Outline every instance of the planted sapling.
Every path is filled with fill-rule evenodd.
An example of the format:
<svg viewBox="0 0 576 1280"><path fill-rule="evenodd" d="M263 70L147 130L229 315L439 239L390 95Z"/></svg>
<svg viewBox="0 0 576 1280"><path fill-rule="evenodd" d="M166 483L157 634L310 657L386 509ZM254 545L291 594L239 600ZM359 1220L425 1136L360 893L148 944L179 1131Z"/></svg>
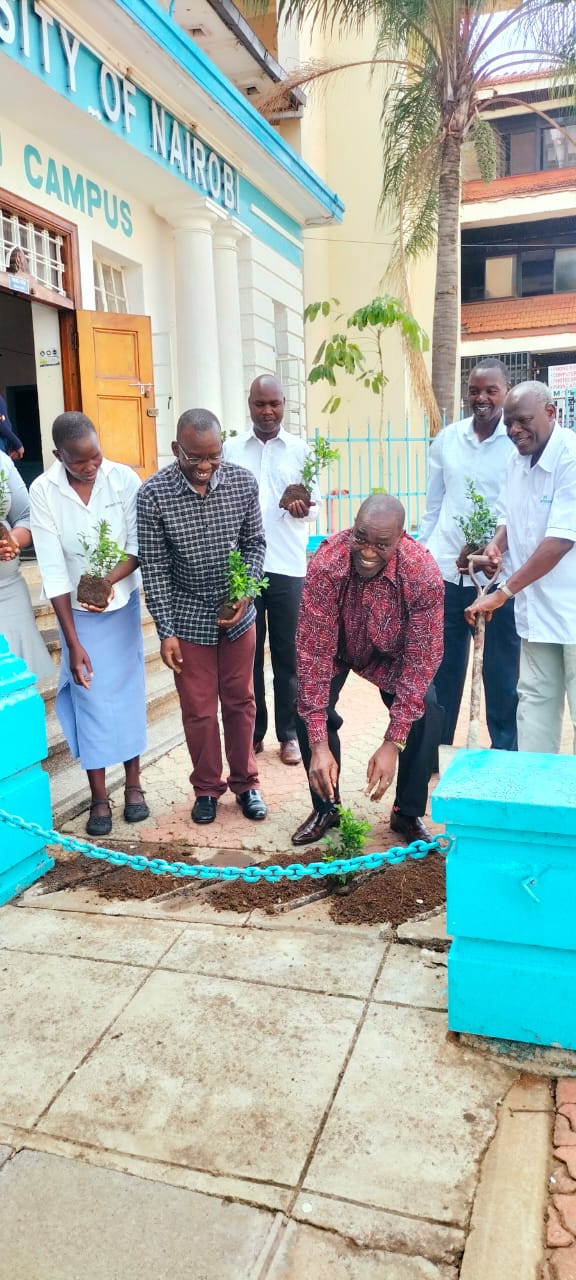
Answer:
<svg viewBox="0 0 576 1280"><path fill-rule="evenodd" d="M329 863L337 860L354 858L362 854L367 836L371 830L371 824L366 820L355 818L351 810L338 805L338 810L340 817L340 824L336 839L331 836L326 837L321 847L323 861ZM331 886L335 892L350 892L350 883L358 872L349 872L328 877Z"/></svg>

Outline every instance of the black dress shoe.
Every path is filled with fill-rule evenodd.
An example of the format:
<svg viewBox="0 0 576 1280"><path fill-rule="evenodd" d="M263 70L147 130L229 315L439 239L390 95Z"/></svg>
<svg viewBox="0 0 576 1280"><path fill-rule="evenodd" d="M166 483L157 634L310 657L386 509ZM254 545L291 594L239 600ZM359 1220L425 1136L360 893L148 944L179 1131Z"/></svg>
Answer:
<svg viewBox="0 0 576 1280"><path fill-rule="evenodd" d="M253 743L253 749L255 754L259 754L263 753L264 749L264 744L263 740L258 740Z"/></svg>
<svg viewBox="0 0 576 1280"><path fill-rule="evenodd" d="M324 812L313 811L305 821L297 829L291 837L292 843L297 846L311 844L320 839L332 828L340 826L340 815L335 807Z"/></svg>
<svg viewBox="0 0 576 1280"><path fill-rule="evenodd" d="M430 844L433 840L433 836L420 817L414 817L403 814L400 810L393 809L390 818L390 826L391 830L403 836L409 844L414 841L424 841Z"/></svg>
<svg viewBox="0 0 576 1280"><path fill-rule="evenodd" d="M213 822L216 817L217 799L210 796L203 796L196 799L191 813L192 821L197 824L208 824Z"/></svg>
<svg viewBox="0 0 576 1280"><path fill-rule="evenodd" d="M258 821L266 819L267 813L267 808L258 790L254 789L250 789L236 796L237 803L241 806L244 816L250 819Z"/></svg>

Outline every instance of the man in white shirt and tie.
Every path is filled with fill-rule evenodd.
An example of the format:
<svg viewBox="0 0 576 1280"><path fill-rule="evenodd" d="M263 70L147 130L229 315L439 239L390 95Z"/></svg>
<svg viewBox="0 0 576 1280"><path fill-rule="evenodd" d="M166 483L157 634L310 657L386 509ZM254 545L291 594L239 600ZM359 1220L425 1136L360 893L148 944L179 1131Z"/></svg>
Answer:
<svg viewBox="0 0 576 1280"><path fill-rule="evenodd" d="M503 423L502 408L509 386L507 368L496 358L486 358L469 373L468 397L473 416L446 426L434 439L430 450L429 481L426 508L420 530L420 538L436 560L444 580L444 658L434 680L438 704L444 708L444 726L441 742L453 743L465 681L472 630L463 613L476 597L476 588L455 565L464 540L458 519L470 512L470 501L466 493L468 479L495 513L504 473L514 450ZM487 723L492 745L496 749L517 750L517 688L520 644L514 621L514 602L510 600L486 632L483 670ZM503 567L504 577L510 566L505 563Z"/></svg>
<svg viewBox="0 0 576 1280"><path fill-rule="evenodd" d="M255 602L257 613L256 652L254 666L254 689L256 704L254 743L256 752L262 751L268 723L264 676L264 650L267 629L274 680L274 708L276 736L280 744L280 758L285 765L298 765L301 760L295 721L297 684L296 671L295 636L303 583L306 572L306 551L309 521L316 520L321 499L317 485L312 489L312 506L296 501L285 510L278 505L286 487L301 482L302 467L309 452L306 442L283 428L285 397L281 383L273 375L262 375L252 382L248 401L252 425L250 431L227 440L224 449L225 460L248 469L257 479L266 540L264 571L269 580L269 586Z"/></svg>
<svg viewBox="0 0 576 1280"><path fill-rule="evenodd" d="M518 745L520 751L558 753L560 745L566 695L575 732L573 748L576 753L576 435L556 423L556 410L548 387L538 381L521 383L507 395L504 405L504 423L516 450L509 463L499 505L499 525L487 552L496 567L508 551L512 571L496 590L467 610L471 623L480 611L494 616L487 633L512 597L516 602L516 626L521 637L518 720Z"/></svg>

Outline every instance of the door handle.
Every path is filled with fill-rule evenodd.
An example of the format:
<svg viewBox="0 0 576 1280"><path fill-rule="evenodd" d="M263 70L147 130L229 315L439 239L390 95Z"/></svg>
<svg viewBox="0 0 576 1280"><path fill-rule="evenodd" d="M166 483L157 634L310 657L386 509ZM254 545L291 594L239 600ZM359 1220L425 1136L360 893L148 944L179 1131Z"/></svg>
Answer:
<svg viewBox="0 0 576 1280"><path fill-rule="evenodd" d="M146 411L147 416L152 417L150 418L155 418L159 416L159 408L148 408Z"/></svg>

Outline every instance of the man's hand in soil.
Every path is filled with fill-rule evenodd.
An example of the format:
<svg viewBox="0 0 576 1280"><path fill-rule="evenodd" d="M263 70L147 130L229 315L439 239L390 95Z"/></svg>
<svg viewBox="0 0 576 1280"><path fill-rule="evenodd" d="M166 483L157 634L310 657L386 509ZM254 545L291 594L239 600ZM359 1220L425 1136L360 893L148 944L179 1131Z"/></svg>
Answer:
<svg viewBox="0 0 576 1280"><path fill-rule="evenodd" d="M379 801L392 783L395 774L399 751L397 745L391 741L385 741L372 756L369 761L367 771L367 785L364 793L369 796L372 801Z"/></svg>
<svg viewBox="0 0 576 1280"><path fill-rule="evenodd" d="M308 516L310 508L310 504L301 499L299 499L290 503L287 508L290 515L295 518L305 518Z"/></svg>
<svg viewBox="0 0 576 1280"><path fill-rule="evenodd" d="M239 601L235 606L234 614L228 619L218 619L218 626L223 630L228 630L235 626L244 616L250 602L247 597Z"/></svg>
<svg viewBox="0 0 576 1280"><path fill-rule="evenodd" d="M72 646L69 650L69 654L70 668L75 684L85 688L90 689L93 672L90 659L88 654L80 644Z"/></svg>
<svg viewBox="0 0 576 1280"><path fill-rule="evenodd" d="M177 637L173 636L161 640L160 652L161 658L165 665L179 675L182 670L183 660L179 641Z"/></svg>
<svg viewBox="0 0 576 1280"><path fill-rule="evenodd" d="M312 743L311 752L311 760L309 772L309 781L311 789L321 795L325 801L334 801L338 780L338 765L330 750L327 742Z"/></svg>
<svg viewBox="0 0 576 1280"><path fill-rule="evenodd" d="M110 592L105 606L103 607L85 603L81 603L81 608L87 611L101 613L105 611L114 598L114 588L110 583Z"/></svg>

